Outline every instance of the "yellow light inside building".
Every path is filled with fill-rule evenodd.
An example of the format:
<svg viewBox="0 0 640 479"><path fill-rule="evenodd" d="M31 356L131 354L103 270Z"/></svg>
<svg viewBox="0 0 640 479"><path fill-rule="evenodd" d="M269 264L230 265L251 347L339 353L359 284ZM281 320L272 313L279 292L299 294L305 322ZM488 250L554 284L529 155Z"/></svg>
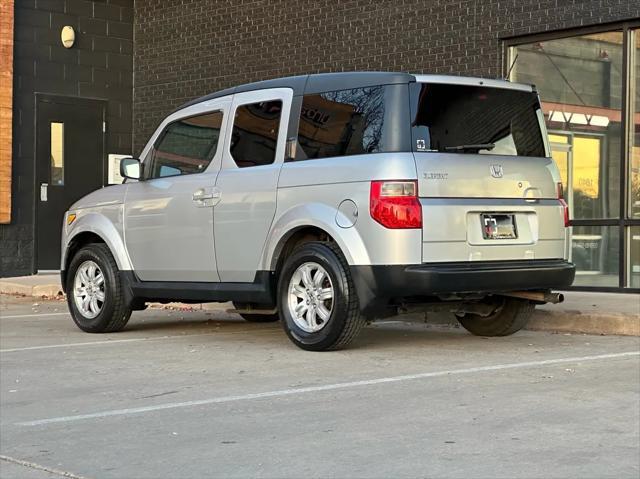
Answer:
<svg viewBox="0 0 640 479"><path fill-rule="evenodd" d="M575 136L573 144L574 166L573 186L574 192L579 191L586 196L594 199L599 197L600 162L601 158L601 139L598 137L589 137Z"/></svg>

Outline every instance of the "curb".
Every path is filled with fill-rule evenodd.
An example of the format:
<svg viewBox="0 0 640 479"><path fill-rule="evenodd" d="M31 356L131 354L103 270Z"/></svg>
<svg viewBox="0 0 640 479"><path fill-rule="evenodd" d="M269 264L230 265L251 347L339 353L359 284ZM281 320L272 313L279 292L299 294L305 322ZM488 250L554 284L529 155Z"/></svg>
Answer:
<svg viewBox="0 0 640 479"><path fill-rule="evenodd" d="M601 314L583 313L577 310L556 310L536 309L525 330L565 333L574 333L596 335L609 335L640 336L640 317L624 314L601 313ZM62 295L62 290L59 284L29 285L0 281L0 294L55 298ZM209 303L195 304L173 303L166 304L156 303L150 303L150 307L175 309L192 310L225 311L232 306L231 303Z"/></svg>
<svg viewBox="0 0 640 479"><path fill-rule="evenodd" d="M632 315L607 313L599 314L582 313L574 310L552 311L536 309L525 329L535 331L546 331L568 333L581 333L595 335L611 335L640 336L640 318Z"/></svg>
<svg viewBox="0 0 640 479"><path fill-rule="evenodd" d="M0 281L0 294L40 297L55 297L63 295L62 288L59 284L28 285L4 281Z"/></svg>

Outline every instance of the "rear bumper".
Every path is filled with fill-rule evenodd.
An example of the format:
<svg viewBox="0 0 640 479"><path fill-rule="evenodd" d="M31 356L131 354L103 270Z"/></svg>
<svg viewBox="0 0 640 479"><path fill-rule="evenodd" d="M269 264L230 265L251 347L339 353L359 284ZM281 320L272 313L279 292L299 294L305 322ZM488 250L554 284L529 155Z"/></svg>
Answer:
<svg viewBox="0 0 640 479"><path fill-rule="evenodd" d="M363 310L377 298L398 298L416 296L426 296L455 293L495 293L524 290L561 289L571 285L575 275L575 265L564 260L530 260L524 261L434 263L415 265L391 265L351 266L351 273Z"/></svg>

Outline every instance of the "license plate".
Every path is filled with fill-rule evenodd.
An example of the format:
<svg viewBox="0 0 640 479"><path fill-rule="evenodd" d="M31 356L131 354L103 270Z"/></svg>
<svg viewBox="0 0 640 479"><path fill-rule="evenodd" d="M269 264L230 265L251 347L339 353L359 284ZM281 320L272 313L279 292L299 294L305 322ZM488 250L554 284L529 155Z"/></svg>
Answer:
<svg viewBox="0 0 640 479"><path fill-rule="evenodd" d="M513 214L482 214L481 219L483 238L488 240L515 239L517 238L517 231L515 222L515 218Z"/></svg>

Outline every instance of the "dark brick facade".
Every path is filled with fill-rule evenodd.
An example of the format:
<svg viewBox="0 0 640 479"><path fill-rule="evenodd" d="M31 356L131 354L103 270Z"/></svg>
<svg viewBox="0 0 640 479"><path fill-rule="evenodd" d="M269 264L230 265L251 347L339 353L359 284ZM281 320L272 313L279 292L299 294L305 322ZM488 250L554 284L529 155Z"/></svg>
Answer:
<svg viewBox="0 0 640 479"><path fill-rule="evenodd" d="M12 215L10 224L0 226L0 276L31 274L34 270L34 174L34 130L35 92L67 96L97 98L107 100L107 153L131 153L132 96L133 0L20 0L15 2L15 36L14 57ZM76 32L76 46L67 50L61 45L60 32L64 25L72 25Z"/></svg>
<svg viewBox="0 0 640 479"><path fill-rule="evenodd" d="M355 0L249 1L223 2L212 0L135 0L135 42L134 149L139 152L147 138L165 114L186 100L235 84L293 74L353 70L386 70L431 73L447 73L493 77L502 75L503 38L640 17L640 2L633 0L381 0Z"/></svg>

